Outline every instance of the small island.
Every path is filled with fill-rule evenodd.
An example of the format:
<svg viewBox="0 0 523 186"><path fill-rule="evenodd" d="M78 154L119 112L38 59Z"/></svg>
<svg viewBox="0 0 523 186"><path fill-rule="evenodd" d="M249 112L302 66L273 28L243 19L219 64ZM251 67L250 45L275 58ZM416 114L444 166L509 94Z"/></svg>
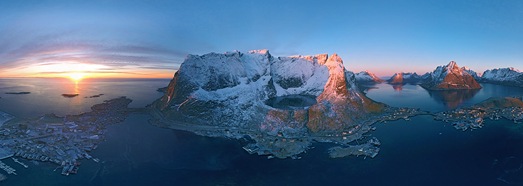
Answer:
<svg viewBox="0 0 523 186"><path fill-rule="evenodd" d="M31 94L31 92L29 92L23 91L21 92L5 92L5 94L22 95L29 94Z"/></svg>
<svg viewBox="0 0 523 186"><path fill-rule="evenodd" d="M83 97L85 98L97 98L102 96L105 94L97 94L96 95L88 96Z"/></svg>
<svg viewBox="0 0 523 186"><path fill-rule="evenodd" d="M80 94L62 94L62 96L68 98L72 98L77 96Z"/></svg>

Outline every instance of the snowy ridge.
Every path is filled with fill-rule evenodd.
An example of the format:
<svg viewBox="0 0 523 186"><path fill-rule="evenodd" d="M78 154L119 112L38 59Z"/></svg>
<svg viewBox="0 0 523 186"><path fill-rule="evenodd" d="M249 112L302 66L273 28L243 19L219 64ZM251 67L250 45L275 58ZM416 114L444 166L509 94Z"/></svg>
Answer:
<svg viewBox="0 0 523 186"><path fill-rule="evenodd" d="M481 82L484 82L498 84L513 86L518 86L523 87L523 73L518 70L511 67L509 68L501 68L489 70L487 70L482 74L481 78Z"/></svg>
<svg viewBox="0 0 523 186"><path fill-rule="evenodd" d="M514 80L523 74L518 70L511 67L509 68L501 68L489 70L486 70L483 74L481 78L485 80L494 81L505 81Z"/></svg>
<svg viewBox="0 0 523 186"><path fill-rule="evenodd" d="M356 82L361 83L381 83L385 81L378 77L374 74L368 71L362 71L360 72L355 74Z"/></svg>

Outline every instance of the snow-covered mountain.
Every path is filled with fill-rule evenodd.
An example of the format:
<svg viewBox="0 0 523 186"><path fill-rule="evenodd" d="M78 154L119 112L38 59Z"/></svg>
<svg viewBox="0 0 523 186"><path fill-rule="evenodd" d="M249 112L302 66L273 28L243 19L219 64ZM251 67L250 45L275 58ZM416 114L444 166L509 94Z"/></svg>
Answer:
<svg viewBox="0 0 523 186"><path fill-rule="evenodd" d="M271 154L277 157L284 158L304 152L314 139L322 141L338 141L345 143L361 138L362 134L370 130L368 124L369 118L381 116L385 110L392 111L390 107L367 98L356 86L354 73L346 70L340 57L336 54L330 55L324 54L308 56L274 57L266 50L256 50L245 53L236 51L222 54L212 53L201 55L189 55L182 64L171 81L164 96L147 107L155 119L151 121L157 125L188 131L207 136L238 138L249 136L256 143L246 148L247 151L262 154ZM342 134L343 131L351 131L343 134L350 137L326 139L325 136ZM275 102L290 105L285 109L274 106ZM312 97L313 102L299 97ZM289 142L281 139L282 137L289 138Z"/></svg>
<svg viewBox="0 0 523 186"><path fill-rule="evenodd" d="M445 90L466 89L479 89L482 87L477 82L472 75L467 72L465 68L461 68L452 60L449 64L442 66L438 66L427 78L423 80L421 86L427 89L434 90Z"/></svg>
<svg viewBox="0 0 523 186"><path fill-rule="evenodd" d="M165 118L173 120L182 120L209 126L228 126L254 128L271 132L276 132L282 130L308 130L313 132L337 130L355 125L369 113L378 112L385 106L368 99L355 85L355 77L353 73L345 70L342 59L335 54L330 56L323 54L311 56L274 57L266 50L258 50L245 53L235 51L223 54L213 53L202 55L189 55L175 74L168 87L166 94L154 104ZM316 97L316 104L298 111L289 112L276 109L264 104L268 99L290 95L303 95ZM302 114L299 118L297 112Z"/></svg>
<svg viewBox="0 0 523 186"><path fill-rule="evenodd" d="M362 71L360 72L355 74L356 82L361 83L380 83L384 82L384 80L378 77L374 74L368 71Z"/></svg>
<svg viewBox="0 0 523 186"><path fill-rule="evenodd" d="M409 83L410 84L417 84L423 79L416 73L406 73L402 72L400 73L396 73L388 80L386 81L390 84L396 85L399 84L405 84Z"/></svg>
<svg viewBox="0 0 523 186"><path fill-rule="evenodd" d="M498 69L486 70L481 77L481 82L506 85L513 86L518 86L523 87L523 73L516 69L512 68L500 68Z"/></svg>

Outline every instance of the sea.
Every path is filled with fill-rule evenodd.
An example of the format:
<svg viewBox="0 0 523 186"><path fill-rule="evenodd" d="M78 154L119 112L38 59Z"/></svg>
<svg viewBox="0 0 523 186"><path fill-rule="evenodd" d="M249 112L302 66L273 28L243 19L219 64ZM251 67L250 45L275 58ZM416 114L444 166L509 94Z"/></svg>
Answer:
<svg viewBox="0 0 523 186"><path fill-rule="evenodd" d="M9 176L0 185L33 185L37 186L56 185L220 185L228 186L243 185L517 185L523 185L523 125L506 120L487 120L483 128L471 131L457 130L448 123L433 120L431 116L417 116L408 121L402 120L375 124L376 130L369 133L381 141L381 150L375 158L361 157L330 158L326 150L334 145L327 143L314 143L313 148L300 155L301 159L269 159L265 156L251 155L241 148L248 141L200 136L188 132L156 127L147 123L150 118L147 114L135 113L129 115L125 121L108 127L105 139L91 155L101 160L97 163L91 160L82 160L78 174L63 176L55 164L18 159L30 167L26 169L9 159L1 160L16 169L17 175L8 175L0 169L0 173ZM169 79L85 79L79 82L56 78L25 78L7 79L0 79L0 111L10 114L18 118L34 118L44 114L53 113L58 115L77 114L89 111L91 106L109 99L125 96L133 100L129 107L136 108L144 107L164 95L156 89L167 86ZM486 84L479 91L428 91L416 85L393 86L388 84L378 84L361 87L366 95L372 99L392 106L417 108L433 112L443 111L475 104L491 97L523 96L523 88ZM63 93L80 95L72 98L62 97ZM7 92L23 92L32 92L28 94L3 94ZM104 94L98 97L89 97Z"/></svg>

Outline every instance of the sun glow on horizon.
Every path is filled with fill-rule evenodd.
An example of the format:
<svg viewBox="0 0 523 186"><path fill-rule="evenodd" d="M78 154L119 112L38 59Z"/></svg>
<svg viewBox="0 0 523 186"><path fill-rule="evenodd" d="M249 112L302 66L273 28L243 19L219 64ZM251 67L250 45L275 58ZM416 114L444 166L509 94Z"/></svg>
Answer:
<svg viewBox="0 0 523 186"><path fill-rule="evenodd" d="M86 76L86 74L85 73L81 73L75 72L73 73L69 73L68 76L70 79L76 82L77 82L85 78Z"/></svg>
<svg viewBox="0 0 523 186"><path fill-rule="evenodd" d="M170 79L176 70L168 69L150 69L131 66L125 66L117 67L100 64L73 62L58 62L54 63L35 63L22 67L7 69L0 69L0 78L4 77L7 78L26 77L59 78L64 78L76 82L82 81L87 78L91 79L106 78L163 78Z"/></svg>

